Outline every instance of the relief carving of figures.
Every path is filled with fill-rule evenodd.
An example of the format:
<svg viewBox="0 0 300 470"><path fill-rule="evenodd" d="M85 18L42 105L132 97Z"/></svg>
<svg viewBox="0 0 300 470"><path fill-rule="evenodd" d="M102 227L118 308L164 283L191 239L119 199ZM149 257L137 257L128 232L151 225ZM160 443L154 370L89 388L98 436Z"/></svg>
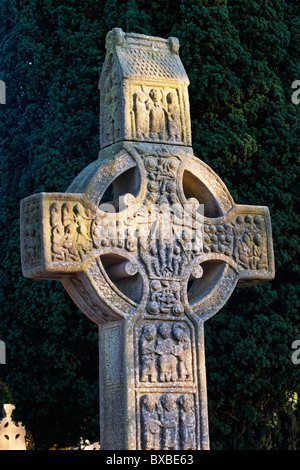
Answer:
<svg viewBox="0 0 300 470"><path fill-rule="evenodd" d="M181 114L177 91L169 91L158 88L153 88L147 91L142 88L144 87L139 87L133 95L133 110L135 130L136 137L140 139L152 139L152 140L180 142L182 138Z"/></svg>
<svg viewBox="0 0 300 470"><path fill-rule="evenodd" d="M168 323L160 323L157 327L153 324L147 323L143 328L141 332L139 342L140 382L177 382L175 381L189 382L193 380L192 373L192 348L190 336L186 327L180 323L175 323L172 328Z"/></svg>
<svg viewBox="0 0 300 470"><path fill-rule="evenodd" d="M178 396L173 393L167 393L160 396L148 393L142 396L140 401L141 405L141 428L142 448L145 450L174 450L178 449L187 450L197 450L196 437L196 419L193 395L187 394Z"/></svg>
<svg viewBox="0 0 300 470"><path fill-rule="evenodd" d="M166 203L171 202L175 203L174 196L176 193L176 185L175 181L177 169L180 162L174 157L160 158L149 156L144 161L145 168L147 171L147 176L149 181L147 187L149 192L148 197L151 203L155 203L160 196L165 196L166 199L161 199L159 203ZM170 198L173 193L172 200Z"/></svg>
<svg viewBox="0 0 300 470"><path fill-rule="evenodd" d="M263 240L262 236L258 233L254 236L253 241L253 257L251 261L250 262L250 268L253 269L266 269L268 268L267 257L266 253L263 248Z"/></svg>
<svg viewBox="0 0 300 470"><path fill-rule="evenodd" d="M76 241L79 254L82 260L84 256L90 249L92 240L90 236L90 225L92 217L88 216L86 210L80 203L76 203L73 210L75 216L75 220L77 224L77 237Z"/></svg>
<svg viewBox="0 0 300 470"><path fill-rule="evenodd" d="M182 395L178 401L180 406L179 417L180 440L181 444L181 448L184 450L196 450L196 420L195 416L193 399L191 395Z"/></svg>
<svg viewBox="0 0 300 470"><path fill-rule="evenodd" d="M245 216L238 216L232 224L234 237L234 244L233 257L238 264L245 269L256 269L260 270L267 269L267 257L263 233L265 232L263 218L257 215L255 216L247 215Z"/></svg>
<svg viewBox="0 0 300 470"><path fill-rule="evenodd" d="M149 105L150 109L150 137L154 140L165 140L165 112L163 106L163 95L161 90L157 89L151 89L149 96L151 101Z"/></svg>
<svg viewBox="0 0 300 470"><path fill-rule="evenodd" d="M75 221L73 221L66 225L64 229L63 246L66 250L65 255L65 259L67 260L80 261L80 256L77 247L77 227ZM55 230L55 227L52 229Z"/></svg>
<svg viewBox="0 0 300 470"><path fill-rule="evenodd" d="M53 259L58 260L62 260L62 261L66 260L68 249L64 247L65 235L65 233L63 225L59 223L58 223L52 228L51 233L52 251L53 255Z"/></svg>
<svg viewBox="0 0 300 470"><path fill-rule="evenodd" d="M153 396L148 394L141 397L142 413L142 448L145 450L160 450L160 431L162 424L158 417L157 406L156 402Z"/></svg>
<svg viewBox="0 0 300 470"><path fill-rule="evenodd" d="M169 139L173 141L181 141L181 128L180 113L180 109L178 103L178 98L175 92L169 92L166 97L167 105L167 121L168 125L167 126Z"/></svg>
<svg viewBox="0 0 300 470"><path fill-rule="evenodd" d="M156 353L158 356L157 364L158 368L158 381L165 382L176 381L177 377L177 369L176 371L177 362L176 358L173 354L173 341L171 337L171 329L169 325L165 323L159 325L157 332Z"/></svg>
<svg viewBox="0 0 300 470"><path fill-rule="evenodd" d="M136 136L139 138L143 138L147 139L149 136L150 118L149 113L150 109L150 105L149 96L141 90L134 94L134 110L136 130Z"/></svg>
<svg viewBox="0 0 300 470"><path fill-rule="evenodd" d="M179 420L178 411L175 399L173 395L168 393L161 397L159 405L159 414L160 420L162 424L162 450L174 450L178 448L178 430Z"/></svg>
<svg viewBox="0 0 300 470"><path fill-rule="evenodd" d="M260 270L267 269L267 262L266 245L264 239L265 228L262 217L247 215L245 216L239 215L233 222L222 225L204 225L204 241L203 252L220 253L231 257L237 262L239 266L245 269L256 269Z"/></svg>
<svg viewBox="0 0 300 470"><path fill-rule="evenodd" d="M49 211L50 213L49 220L51 228L51 243L52 261L78 261L82 260L87 253L91 250L92 244L92 240L90 234L90 228L92 217L80 203L73 204L69 202L63 203L62 206L57 201L51 204Z"/></svg>
<svg viewBox="0 0 300 470"><path fill-rule="evenodd" d="M156 367L155 363L157 354L156 353L156 329L155 325L151 324L147 324L144 328L140 340L140 347L141 369L141 382L151 381L155 381L157 374Z"/></svg>
<svg viewBox="0 0 300 470"><path fill-rule="evenodd" d="M124 248L124 236L119 236L119 228L117 220L109 220L107 217L107 213L102 213L93 220L91 224L91 237L93 242L93 246L97 249L101 247L114 247L118 246L120 248Z"/></svg>
<svg viewBox="0 0 300 470"><path fill-rule="evenodd" d="M188 381L192 379L191 375L192 367L191 344L190 339L188 334L181 324L173 326L173 337L177 342L173 347L173 353L178 360L178 380L183 381Z"/></svg>
<svg viewBox="0 0 300 470"><path fill-rule="evenodd" d="M213 253L223 253L228 256L231 256L233 251L233 233L232 228L230 224L226 224L222 225L204 225L204 247L203 249L205 253L210 251Z"/></svg>

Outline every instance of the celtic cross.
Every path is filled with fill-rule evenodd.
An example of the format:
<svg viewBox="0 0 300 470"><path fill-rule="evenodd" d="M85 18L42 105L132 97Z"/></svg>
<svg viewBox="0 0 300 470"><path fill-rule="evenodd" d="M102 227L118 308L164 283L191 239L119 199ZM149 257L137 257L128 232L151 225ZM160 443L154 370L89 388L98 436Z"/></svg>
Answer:
<svg viewBox="0 0 300 470"><path fill-rule="evenodd" d="M194 156L191 141L188 87L189 81L179 57L179 44L176 38L165 39L126 33L117 27L107 34L106 44L107 52L100 79L100 157L82 171L65 193L39 193L21 201L21 246L23 274L30 278L59 279L73 300L88 317L99 325L100 405L100 440L102 449L192 449L209 449L204 343L204 322L218 311L226 302L236 286L249 286L272 279L274 275L274 266L270 217L267 207L236 205L223 182L207 165Z"/></svg>

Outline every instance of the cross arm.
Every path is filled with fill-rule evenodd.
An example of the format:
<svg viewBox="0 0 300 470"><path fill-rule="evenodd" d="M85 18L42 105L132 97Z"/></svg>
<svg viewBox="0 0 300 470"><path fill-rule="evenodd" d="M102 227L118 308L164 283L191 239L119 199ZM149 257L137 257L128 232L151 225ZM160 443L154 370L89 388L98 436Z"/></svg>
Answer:
<svg viewBox="0 0 300 470"><path fill-rule="evenodd" d="M203 251L205 256L205 260L223 260L232 266L237 272L239 277L238 286L247 286L256 284L274 279L275 271L273 249L271 223L269 211L268 207L261 206L237 205L224 216L213 219L205 218L203 240Z"/></svg>
<svg viewBox="0 0 300 470"><path fill-rule="evenodd" d="M83 271L91 259L92 247L92 241L90 237L90 224L96 213L96 209L82 194L50 193L39 193L22 200L20 208L21 246L21 254L23 275L30 278L51 279L60 279L73 273Z"/></svg>

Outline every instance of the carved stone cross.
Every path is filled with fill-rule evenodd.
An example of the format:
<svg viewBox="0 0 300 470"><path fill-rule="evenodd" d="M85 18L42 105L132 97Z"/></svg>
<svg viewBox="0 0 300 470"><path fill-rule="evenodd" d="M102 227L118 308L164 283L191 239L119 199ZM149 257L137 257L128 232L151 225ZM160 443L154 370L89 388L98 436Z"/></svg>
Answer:
<svg viewBox="0 0 300 470"><path fill-rule="evenodd" d="M89 165L74 181L65 193L40 193L24 199L21 204L21 243L23 274L28 277L60 280L73 300L88 317L99 325L100 405L100 440L102 449L209 449L204 342L204 322L223 306L236 286L249 286L272 279L274 272L271 226L268 208L235 204L223 182L205 163L195 157L192 150L188 94L188 78L178 55L179 45L177 38L164 39L126 33L117 28L107 34L107 53L100 80L100 152L98 160Z"/></svg>

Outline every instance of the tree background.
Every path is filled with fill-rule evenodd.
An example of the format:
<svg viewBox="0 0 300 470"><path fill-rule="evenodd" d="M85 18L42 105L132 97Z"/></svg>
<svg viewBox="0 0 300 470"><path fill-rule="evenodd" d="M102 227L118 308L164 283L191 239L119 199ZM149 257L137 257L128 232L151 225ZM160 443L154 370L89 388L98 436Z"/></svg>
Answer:
<svg viewBox="0 0 300 470"><path fill-rule="evenodd" d="M6 105L0 105L1 126L0 157L0 198L2 205L0 216L0 250L2 254L0 278L0 339L6 342L7 364L0 366L0 403L11 401L16 405L15 418L23 422L32 435L36 449L76 445L81 437L98 441L98 360L97 327L77 309L59 282L24 279L21 271L19 231L19 204L21 199L37 192L64 191L83 168L96 159L99 151L99 106L98 81L105 54L105 35L115 26L127 31L164 37L174 36L180 39L180 54L191 83L189 88L194 152L224 180L236 203L268 206L271 214L277 275L273 281L254 287L236 289L224 309L206 323L206 355L211 449L300 449L300 366L292 363L292 342L300 338L299 317L299 227L298 223L299 107L291 101L293 82L299 78L300 16L298 0L52 0L0 0L0 79L6 83Z"/></svg>

